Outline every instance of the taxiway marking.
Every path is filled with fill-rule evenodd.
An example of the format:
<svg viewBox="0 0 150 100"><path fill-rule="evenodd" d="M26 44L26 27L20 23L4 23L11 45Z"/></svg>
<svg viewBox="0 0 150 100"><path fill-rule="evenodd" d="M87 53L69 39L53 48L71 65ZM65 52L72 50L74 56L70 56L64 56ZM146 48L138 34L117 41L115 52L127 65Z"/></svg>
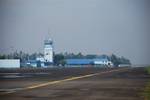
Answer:
<svg viewBox="0 0 150 100"><path fill-rule="evenodd" d="M5 92L0 93L0 95L8 94L23 90L28 90L37 88L42 87L49 85L57 84L60 83L74 80L85 78L97 75L106 74L107 73L119 71L129 69L127 68L123 68L121 69L117 69L108 71L102 72L91 74L85 75L74 77L69 78L61 80L51 81L48 82L35 85L22 88L7 89L0 89L1 92L3 90Z"/></svg>

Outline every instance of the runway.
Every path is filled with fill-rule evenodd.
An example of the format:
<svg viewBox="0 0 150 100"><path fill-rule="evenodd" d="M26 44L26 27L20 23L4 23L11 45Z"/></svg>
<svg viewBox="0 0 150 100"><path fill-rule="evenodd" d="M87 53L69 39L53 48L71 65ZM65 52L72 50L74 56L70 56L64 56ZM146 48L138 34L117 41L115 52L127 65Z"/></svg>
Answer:
<svg viewBox="0 0 150 100"><path fill-rule="evenodd" d="M76 68L74 69L71 68L67 69L60 69L50 70L42 72L37 72L43 74L37 74L36 72L32 73L27 72L21 73L12 73L13 76L14 75L21 75L19 76L27 75L27 77L15 77L17 78L1 77L0 80L0 96L1 100L21 100L19 99L26 100L58 100L79 100L83 99L88 100L144 100L144 96L143 98L141 94L143 90L145 85L150 77L144 72L144 68L108 68L104 69L98 68ZM10 75L11 75L11 73L1 73L1 76Z"/></svg>

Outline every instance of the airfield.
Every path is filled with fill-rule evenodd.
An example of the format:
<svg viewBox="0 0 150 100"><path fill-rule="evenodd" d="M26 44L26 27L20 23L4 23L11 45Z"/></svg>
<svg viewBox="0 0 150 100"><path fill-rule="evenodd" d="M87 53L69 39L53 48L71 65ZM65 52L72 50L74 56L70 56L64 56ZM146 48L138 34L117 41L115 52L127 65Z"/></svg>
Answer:
<svg viewBox="0 0 150 100"><path fill-rule="evenodd" d="M132 67L110 68L88 67L76 67L72 68L45 68L47 69L40 68L36 69L32 68L28 69L4 69L0 70L0 99L3 100L144 100L144 96L142 94L146 85L150 78L150 77L145 71L144 67Z"/></svg>

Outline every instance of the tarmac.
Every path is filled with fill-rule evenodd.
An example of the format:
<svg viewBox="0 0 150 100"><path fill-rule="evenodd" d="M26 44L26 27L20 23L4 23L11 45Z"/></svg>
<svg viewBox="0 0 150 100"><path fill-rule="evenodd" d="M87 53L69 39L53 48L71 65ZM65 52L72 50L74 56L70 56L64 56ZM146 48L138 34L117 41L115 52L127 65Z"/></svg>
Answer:
<svg viewBox="0 0 150 100"><path fill-rule="evenodd" d="M22 69L10 71L10 70L1 71L0 74L0 99L3 100L83 100L136 100L144 100L142 93L144 90L145 86L149 80L150 76L145 72L144 67L132 68L128 67L116 68L100 68L90 67L86 67L84 68L61 68L39 69Z"/></svg>

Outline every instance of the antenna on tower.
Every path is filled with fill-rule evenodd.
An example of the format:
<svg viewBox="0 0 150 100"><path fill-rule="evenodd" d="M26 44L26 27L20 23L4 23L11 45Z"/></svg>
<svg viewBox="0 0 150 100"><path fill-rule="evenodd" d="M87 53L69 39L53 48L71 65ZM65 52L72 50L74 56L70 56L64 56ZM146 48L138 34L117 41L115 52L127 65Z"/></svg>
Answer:
<svg viewBox="0 0 150 100"><path fill-rule="evenodd" d="M50 29L48 27L48 36L50 36Z"/></svg>
<svg viewBox="0 0 150 100"><path fill-rule="evenodd" d="M48 27L48 31L47 35L48 33L47 39L51 39L52 41L52 37L50 33L51 33L49 28Z"/></svg>

